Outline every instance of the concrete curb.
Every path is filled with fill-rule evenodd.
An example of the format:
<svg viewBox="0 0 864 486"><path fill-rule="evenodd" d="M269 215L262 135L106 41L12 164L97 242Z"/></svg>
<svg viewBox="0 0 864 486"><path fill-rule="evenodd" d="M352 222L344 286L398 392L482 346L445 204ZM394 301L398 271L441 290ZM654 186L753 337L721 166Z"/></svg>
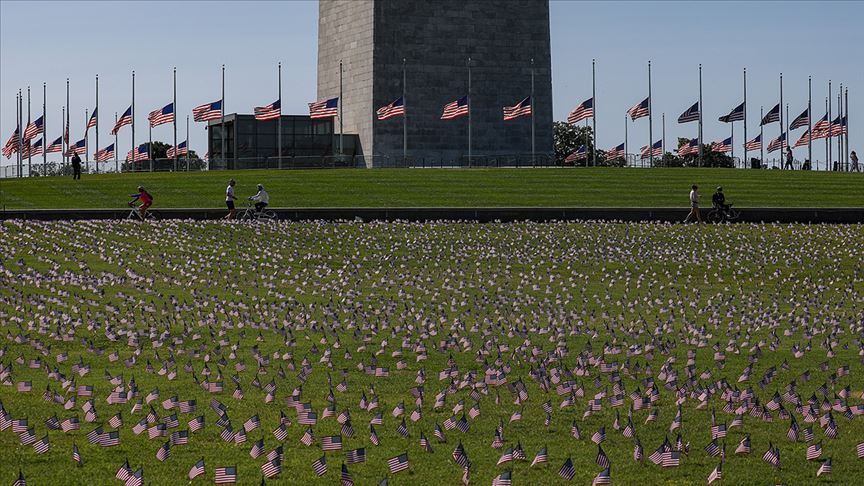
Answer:
<svg viewBox="0 0 864 486"><path fill-rule="evenodd" d="M322 220L329 221L361 219L365 221L382 221L405 220L413 221L454 220L485 222L535 221L539 222L587 220L639 222L644 221L677 222L682 221L688 212L688 208L591 208L561 207L557 208L509 207L459 208L431 207L427 208L271 208L277 213L280 220L297 221ZM739 222L752 223L768 222L789 223L812 223L853 224L864 223L864 208L739 208L741 213ZM113 209L88 209L68 210L64 209L8 210L0 211L0 220L89 220L126 219L130 209ZM227 214L225 208L154 208L163 219L216 220ZM710 208L702 210L705 215Z"/></svg>

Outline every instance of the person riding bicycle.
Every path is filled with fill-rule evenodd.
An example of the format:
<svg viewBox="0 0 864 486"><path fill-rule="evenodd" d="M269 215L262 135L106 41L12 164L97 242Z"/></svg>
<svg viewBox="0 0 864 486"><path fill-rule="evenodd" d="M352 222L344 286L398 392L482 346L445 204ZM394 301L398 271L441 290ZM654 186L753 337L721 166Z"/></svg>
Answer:
<svg viewBox="0 0 864 486"><path fill-rule="evenodd" d="M255 201L256 212L260 214L263 210L269 203L269 195L262 184L258 184L257 187L258 191L257 194L248 198L251 201Z"/></svg>
<svg viewBox="0 0 864 486"><path fill-rule="evenodd" d="M130 207L134 207L134 202L137 200L141 202L140 206L138 206L138 212L140 217L142 221L146 218L146 213L148 208L152 205L153 201L153 196L146 191L142 186L138 186L137 189L138 193L129 195L132 199L128 204Z"/></svg>
<svg viewBox="0 0 864 486"><path fill-rule="evenodd" d="M722 186L718 186L715 193L712 196L712 203L715 209L717 209L725 213L728 212L731 206L730 204L726 204L725 197Z"/></svg>

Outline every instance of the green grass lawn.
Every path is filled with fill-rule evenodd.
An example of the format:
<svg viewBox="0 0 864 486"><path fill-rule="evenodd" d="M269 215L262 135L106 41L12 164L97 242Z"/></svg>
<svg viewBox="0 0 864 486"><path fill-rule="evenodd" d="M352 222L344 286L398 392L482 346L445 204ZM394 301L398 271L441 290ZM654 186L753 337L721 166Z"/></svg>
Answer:
<svg viewBox="0 0 864 486"><path fill-rule="evenodd" d="M263 183L271 195L271 205L275 207L669 207L687 206L689 187L697 183L706 204L717 185L724 186L728 198L738 207L864 207L864 174L787 171L760 171L721 169L593 169L429 169L254 171L182 173L155 173L86 175L79 182L68 178L0 179L0 206L10 209L55 208L114 208L122 206L138 185L143 185L154 195L156 207L220 207L224 205L224 192L228 178L238 180L237 194L242 197L254 194L256 184Z"/></svg>
<svg viewBox="0 0 864 486"><path fill-rule="evenodd" d="M864 365L861 360L864 230L861 226L587 224L295 223L71 221L50 223L11 221L0 224L7 253L0 262L0 384L0 402L13 419L27 418L38 440L47 434L51 449L39 456L8 428L0 431L0 484L11 484L22 470L29 484L120 484L113 475L126 458L134 469L143 467L146 484L185 484L187 471L203 456L207 473L193 484L212 484L216 466L238 466L239 484L259 484L264 458L250 458L251 445L262 439L267 452L284 445L283 474L269 484L337 484L347 449L366 448L367 462L347 467L358 485L376 484L386 476L390 485L459 484L462 472L450 455L460 441L472 462L472 484L488 485L497 474L512 469L514 484L590 484L600 469L591 435L605 426L613 484L703 484L720 459L706 455L712 412L718 423L732 423L721 389L751 390L762 407L794 381L805 410L814 396L816 417L824 417L842 389L849 387L848 407L864 404ZM855 457L855 445L864 441L864 416L832 412L840 435L828 439L817 421L809 424L790 401L782 403L802 428L813 427L812 442L787 440L790 420L771 410L772 422L744 413L744 427L729 429L722 484L860 484L864 461ZM116 378L127 391L133 378L141 398L158 388L159 398L151 404L160 421L176 413L183 431L194 416L205 415L206 426L162 463L154 455L167 440L131 432L147 411L131 413L132 404L106 404ZM47 386L66 398L73 396L46 374L55 369L79 385L93 385L97 418L84 423L84 396L69 410L41 399ZM310 465L322 455L320 437L341 434L336 418L320 418L332 391L336 412L349 411L356 435L343 438L343 451L327 452L328 473L316 478ZM658 420L646 423L649 409L632 411L636 435L644 449L645 463L633 461L634 440L622 432L635 394L646 396L653 380L659 391ZM262 424L241 444L223 442L209 401L214 398L225 404L234 431L255 414ZM302 399L320 415L312 447L299 443L305 430L286 398L302 385ZM690 448L677 468L662 468L646 460L667 435L674 446L678 433ZM444 424L458 403L481 411L466 433L446 429L446 444L433 437L434 424ZM411 392L422 369L426 374L420 421L406 420L410 437L400 437L392 410L404 402L407 417L416 408ZM122 412L119 447L90 445L85 434ZM505 373L509 385L523 380L530 398L520 405L506 385L474 388L488 370ZM819 461L805 461L805 449L818 441L833 461L833 474L816 478ZM571 379L585 393L565 408L555 386ZM163 399L198 400L194 414L163 409ZM48 430L46 419L81 418L80 431ZM393 475L387 472L387 459L407 451L410 469ZM528 460L495 465L505 449L522 445ZM774 469L760 459L771 443L781 450L781 469ZM293 422L283 443L272 436L283 412ZM682 427L671 432L677 389L682 390ZM371 445L369 421L381 411L380 446ZM575 465L576 477L567 483L556 473L569 456ZM390 377L375 377L357 368L359 364L389 368ZM456 382L438 379L451 358L458 372ZM223 381L223 392L206 392L195 380ZM275 400L269 403L255 382L276 384ZM362 396L380 398L380 408L370 411L358 407ZM590 399L603 392L601 410L584 416ZM498 424L503 424L504 448L490 447ZM531 459L546 446L550 462L531 467ZM752 453L738 456L735 449L750 434ZM611 406L619 377L624 405ZM420 433L430 439L433 453L419 448ZM16 393L17 383L31 381L32 393ZM71 461L73 444L81 450L82 467ZM72 374L73 364L90 365L87 375ZM700 406L699 390L719 386ZM448 390L444 406L434 409L437 393ZM617 372L601 372L597 359L614 366ZM246 396L232 399L235 378ZM544 426L546 401L551 402L551 424ZM541 389L541 375L552 381L548 392ZM582 432L581 440L570 435L574 422ZM511 415L521 409L523 420L510 422ZM173 380L159 370L177 371Z"/></svg>

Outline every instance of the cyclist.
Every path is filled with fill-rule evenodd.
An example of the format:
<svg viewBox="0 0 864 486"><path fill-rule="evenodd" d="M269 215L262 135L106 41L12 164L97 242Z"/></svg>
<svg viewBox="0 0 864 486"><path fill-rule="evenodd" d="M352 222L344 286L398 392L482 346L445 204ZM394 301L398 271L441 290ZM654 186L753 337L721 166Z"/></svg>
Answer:
<svg viewBox="0 0 864 486"><path fill-rule="evenodd" d="M256 212L260 214L263 210L269 203L269 195L262 184L258 184L257 187L258 191L257 194L248 198L251 201L255 201Z"/></svg>
<svg viewBox="0 0 864 486"><path fill-rule="evenodd" d="M146 213L148 208L152 205L153 201L153 196L146 191L142 186L138 186L137 189L138 193L129 195L132 199L128 204L130 207L134 207L134 202L137 200L141 202L140 206L138 206L138 213L141 220L144 221L146 217Z"/></svg>
<svg viewBox="0 0 864 486"><path fill-rule="evenodd" d="M724 213L727 213L731 205L726 204L722 186L718 186L715 193L712 196L712 203L714 208Z"/></svg>

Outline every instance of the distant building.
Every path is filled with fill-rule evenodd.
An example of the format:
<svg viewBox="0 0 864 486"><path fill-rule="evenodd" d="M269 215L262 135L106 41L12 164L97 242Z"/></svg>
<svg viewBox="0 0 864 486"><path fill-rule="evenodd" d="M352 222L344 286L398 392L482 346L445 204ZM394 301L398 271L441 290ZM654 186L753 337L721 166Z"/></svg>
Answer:
<svg viewBox="0 0 864 486"><path fill-rule="evenodd" d="M345 132L359 135L358 152L363 154L366 166L381 165L375 158L402 158L403 126L401 117L377 122L374 111L402 96L403 57L407 71L406 95L408 156L412 158L461 158L468 154L468 119L440 120L444 105L468 94L467 58L472 58L471 99L472 155L531 154L531 117L503 122L502 107L514 105L531 94L531 58L534 62L534 97L536 148L537 154L551 154L553 150L549 0L319 0L318 77L318 100L339 96L340 86L339 62L343 61L343 125Z"/></svg>
<svg viewBox="0 0 864 486"><path fill-rule="evenodd" d="M338 143L338 135L334 137L334 124L332 119L323 119L313 120L307 115L281 115L282 135L282 164L278 159L278 132L279 120L257 121L252 114L233 114L225 114L225 156L221 158L222 140L221 119L208 122L208 152L211 156L209 164L211 169L273 168L295 166L326 166L334 154L334 143ZM357 136L344 135L345 154L352 155L356 152Z"/></svg>

